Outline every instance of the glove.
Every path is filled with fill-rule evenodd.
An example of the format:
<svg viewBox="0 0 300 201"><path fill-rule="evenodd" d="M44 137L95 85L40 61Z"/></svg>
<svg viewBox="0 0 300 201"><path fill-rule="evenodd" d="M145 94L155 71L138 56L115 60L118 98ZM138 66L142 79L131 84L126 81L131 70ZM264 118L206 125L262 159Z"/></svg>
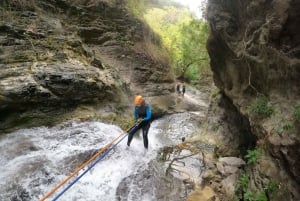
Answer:
<svg viewBox="0 0 300 201"><path fill-rule="evenodd" d="M138 118L137 120L136 118L136 122L142 122L144 120L142 118Z"/></svg>

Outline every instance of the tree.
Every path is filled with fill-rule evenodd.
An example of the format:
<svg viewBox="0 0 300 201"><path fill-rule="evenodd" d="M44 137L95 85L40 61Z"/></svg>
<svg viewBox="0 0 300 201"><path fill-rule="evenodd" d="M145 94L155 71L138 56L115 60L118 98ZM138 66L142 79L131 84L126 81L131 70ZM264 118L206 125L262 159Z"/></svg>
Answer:
<svg viewBox="0 0 300 201"><path fill-rule="evenodd" d="M161 8L156 7L147 9L144 18L151 28L161 37L163 45L167 49L172 61L172 65L175 72L176 76L188 81L195 80L199 80L201 72L210 72L208 54L206 48L206 43L209 33L209 25L204 21L199 19L195 19L189 10L185 8L179 8L171 6L165 6Z"/></svg>
<svg viewBox="0 0 300 201"><path fill-rule="evenodd" d="M178 77L185 78L186 74L190 68L194 68L193 72L197 71L197 69L199 73L201 66L208 66L209 59L208 54L206 48L206 43L208 36L209 32L209 28L207 23L197 19L194 19L187 24L183 24L181 27L181 40L179 43L180 55L177 62L178 66L177 67L180 72L180 76Z"/></svg>

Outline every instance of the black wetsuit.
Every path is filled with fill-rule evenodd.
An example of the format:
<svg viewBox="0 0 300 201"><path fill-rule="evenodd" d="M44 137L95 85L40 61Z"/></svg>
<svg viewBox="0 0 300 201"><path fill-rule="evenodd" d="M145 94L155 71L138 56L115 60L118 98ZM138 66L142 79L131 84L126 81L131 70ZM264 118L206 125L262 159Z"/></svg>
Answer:
<svg viewBox="0 0 300 201"><path fill-rule="evenodd" d="M130 144L133 138L133 136L138 130L142 128L143 136L144 146L147 150L148 146L148 132L150 127L151 113L151 107L146 104L144 104L139 107L137 105L135 108L134 114L135 112L135 119L139 119L139 118L143 119L141 123L133 128L128 132L128 140L127 145L130 146Z"/></svg>
<svg viewBox="0 0 300 201"><path fill-rule="evenodd" d="M177 84L176 89L177 93L180 94L180 86L181 85Z"/></svg>
<svg viewBox="0 0 300 201"><path fill-rule="evenodd" d="M185 86L182 86L182 94L184 97L185 91Z"/></svg>

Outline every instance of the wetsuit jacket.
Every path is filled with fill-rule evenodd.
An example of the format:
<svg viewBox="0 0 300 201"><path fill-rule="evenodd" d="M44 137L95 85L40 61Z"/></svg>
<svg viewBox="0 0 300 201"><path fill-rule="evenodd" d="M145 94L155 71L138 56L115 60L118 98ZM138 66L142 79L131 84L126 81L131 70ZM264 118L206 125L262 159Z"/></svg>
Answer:
<svg viewBox="0 0 300 201"><path fill-rule="evenodd" d="M142 118L145 121L150 121L152 114L150 106L148 104L144 104L138 107L137 105L134 110L134 115L136 121L138 118Z"/></svg>

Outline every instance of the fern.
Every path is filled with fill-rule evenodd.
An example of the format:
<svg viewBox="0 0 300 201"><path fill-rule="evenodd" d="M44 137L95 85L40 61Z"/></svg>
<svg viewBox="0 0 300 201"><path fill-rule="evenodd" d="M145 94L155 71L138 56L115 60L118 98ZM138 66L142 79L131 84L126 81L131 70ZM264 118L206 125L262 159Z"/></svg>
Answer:
<svg viewBox="0 0 300 201"><path fill-rule="evenodd" d="M249 111L258 115L269 117L273 114L274 114L274 110L268 103L268 99L266 97L262 97L260 98L259 98L252 104L248 107Z"/></svg>
<svg viewBox="0 0 300 201"><path fill-rule="evenodd" d="M247 154L245 156L246 160L247 158L247 163L249 164L253 164L257 162L260 157L260 153L255 149L256 150L247 150Z"/></svg>

